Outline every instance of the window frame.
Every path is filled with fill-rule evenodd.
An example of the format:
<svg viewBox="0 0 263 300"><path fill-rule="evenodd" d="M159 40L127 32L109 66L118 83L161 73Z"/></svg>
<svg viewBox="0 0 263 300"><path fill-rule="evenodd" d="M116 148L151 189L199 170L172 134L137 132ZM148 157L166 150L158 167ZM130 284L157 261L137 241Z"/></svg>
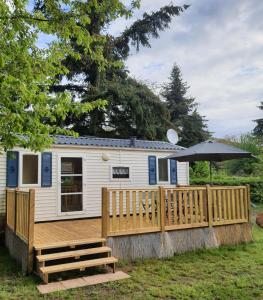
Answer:
<svg viewBox="0 0 263 300"><path fill-rule="evenodd" d="M156 168L157 170L156 169L157 173L157 182L160 183L170 183L170 166L169 159L168 159L165 157L158 157L157 155L156 159L157 161L156 166L157 164ZM159 159L166 159L167 161L167 181L160 180L159 175Z"/></svg>
<svg viewBox="0 0 263 300"><path fill-rule="evenodd" d="M41 170L42 166L41 157L41 153L37 152L38 153L33 152L19 151L19 186L22 187L40 187L41 185ZM23 156L26 155L34 155L38 157L38 182L34 184L23 184Z"/></svg>
<svg viewBox="0 0 263 300"><path fill-rule="evenodd" d="M115 165L110 165L110 180L113 181L131 181L132 179L132 167L130 165L122 164L113 164ZM118 167L129 168L129 178L113 178L113 169L114 167Z"/></svg>

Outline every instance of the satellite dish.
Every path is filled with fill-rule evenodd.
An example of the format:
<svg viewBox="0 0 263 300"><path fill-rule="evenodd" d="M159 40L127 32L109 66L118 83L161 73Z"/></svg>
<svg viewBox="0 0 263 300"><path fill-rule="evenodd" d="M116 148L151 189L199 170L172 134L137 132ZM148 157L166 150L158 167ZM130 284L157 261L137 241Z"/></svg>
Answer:
<svg viewBox="0 0 263 300"><path fill-rule="evenodd" d="M177 144L177 143L179 139L178 135L176 131L172 129L169 129L167 132L167 138L169 142L173 144Z"/></svg>

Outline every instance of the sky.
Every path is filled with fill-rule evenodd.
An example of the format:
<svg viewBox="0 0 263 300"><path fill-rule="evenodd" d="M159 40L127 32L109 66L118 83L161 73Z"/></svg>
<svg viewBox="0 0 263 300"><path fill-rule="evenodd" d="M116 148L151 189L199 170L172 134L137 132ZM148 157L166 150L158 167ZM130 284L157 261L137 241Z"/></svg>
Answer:
<svg viewBox="0 0 263 300"><path fill-rule="evenodd" d="M263 0L180 0L176 1L166 0L141 0L141 9L137 11L131 20L117 19L108 29L112 35L117 35L134 21L142 16L143 12L151 12L157 10L162 6L172 3L176 5L191 4L189 8L178 17L174 18L169 29L161 33L159 39L152 39L150 48L141 48L139 52L133 51L126 64L131 76L155 85L160 86L168 80L174 62L180 67L184 80L190 85L189 96L195 97L199 104L198 110L208 121L208 127L215 137L235 136L251 131L255 126L254 120L262 116L262 112L257 107L263 98ZM39 41L39 46L44 46L51 38L47 36L41 35Z"/></svg>
<svg viewBox="0 0 263 300"><path fill-rule="evenodd" d="M139 53L134 52L126 63L131 75L142 80L159 85L167 81L174 62L180 67L185 81L190 85L189 94L194 97L199 104L198 111L208 119L209 130L213 132L215 137L236 136L252 130L256 124L252 120L262 117L262 113L257 107L263 98L263 1L257 0L182 0L171 2L175 5L191 4L187 11L174 18L169 30L162 32L159 39L152 41L152 47L141 49ZM162 6L171 3L170 0L142 0L140 9L136 14L134 19L139 18L143 12L150 12L156 10ZM122 29L133 21L119 20L111 25L110 29L115 35Z"/></svg>

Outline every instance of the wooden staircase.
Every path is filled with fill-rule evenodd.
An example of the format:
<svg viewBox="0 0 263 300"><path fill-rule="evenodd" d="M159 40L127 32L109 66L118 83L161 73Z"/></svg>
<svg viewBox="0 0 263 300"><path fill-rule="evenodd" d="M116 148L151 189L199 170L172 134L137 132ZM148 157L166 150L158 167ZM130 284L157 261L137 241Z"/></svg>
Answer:
<svg viewBox="0 0 263 300"><path fill-rule="evenodd" d="M100 266L110 266L115 273L115 264L118 260L114 257L111 256L111 249L105 245L107 239L101 238L94 238L90 239L85 239L74 241L60 242L42 245L34 245L36 272L43 280L47 285L49 278L49 274L75 270L85 271L85 269Z"/></svg>

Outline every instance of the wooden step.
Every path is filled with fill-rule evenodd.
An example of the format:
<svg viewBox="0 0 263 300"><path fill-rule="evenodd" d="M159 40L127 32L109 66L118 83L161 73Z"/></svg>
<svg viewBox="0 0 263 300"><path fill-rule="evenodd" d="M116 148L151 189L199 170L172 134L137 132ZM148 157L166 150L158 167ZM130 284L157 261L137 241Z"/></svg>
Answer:
<svg viewBox="0 0 263 300"><path fill-rule="evenodd" d="M111 248L104 246L103 247L99 247L87 249L77 250L61 252L49 254L35 256L38 262L43 262L47 261L56 260L67 258L74 258L74 257L78 258L81 256L96 254L101 253L107 253L111 252Z"/></svg>
<svg viewBox="0 0 263 300"><path fill-rule="evenodd" d="M102 243L106 242L106 239L104 238L90 238L88 239L74 240L68 241L56 242L48 244L34 244L34 249L38 251L39 250L43 250L59 248L68 247L73 247L81 245L90 244Z"/></svg>
<svg viewBox="0 0 263 300"><path fill-rule="evenodd" d="M75 262L71 263L61 264L51 266L39 267L40 275L45 283L48 283L48 276L49 274L61 272L73 270L78 270L78 269L82 271L86 268L98 266L103 265L112 265L113 269L113 272L115 272L115 264L118 260L114 257L105 257L107 258L102 258L83 261Z"/></svg>
<svg viewBox="0 0 263 300"><path fill-rule="evenodd" d="M40 269L41 273L48 274L66 271L80 269L82 269L96 266L105 265L116 263L118 260L117 258L113 257L105 257L107 258L102 258L89 260L76 262L70 263L60 264L51 266L41 267Z"/></svg>

